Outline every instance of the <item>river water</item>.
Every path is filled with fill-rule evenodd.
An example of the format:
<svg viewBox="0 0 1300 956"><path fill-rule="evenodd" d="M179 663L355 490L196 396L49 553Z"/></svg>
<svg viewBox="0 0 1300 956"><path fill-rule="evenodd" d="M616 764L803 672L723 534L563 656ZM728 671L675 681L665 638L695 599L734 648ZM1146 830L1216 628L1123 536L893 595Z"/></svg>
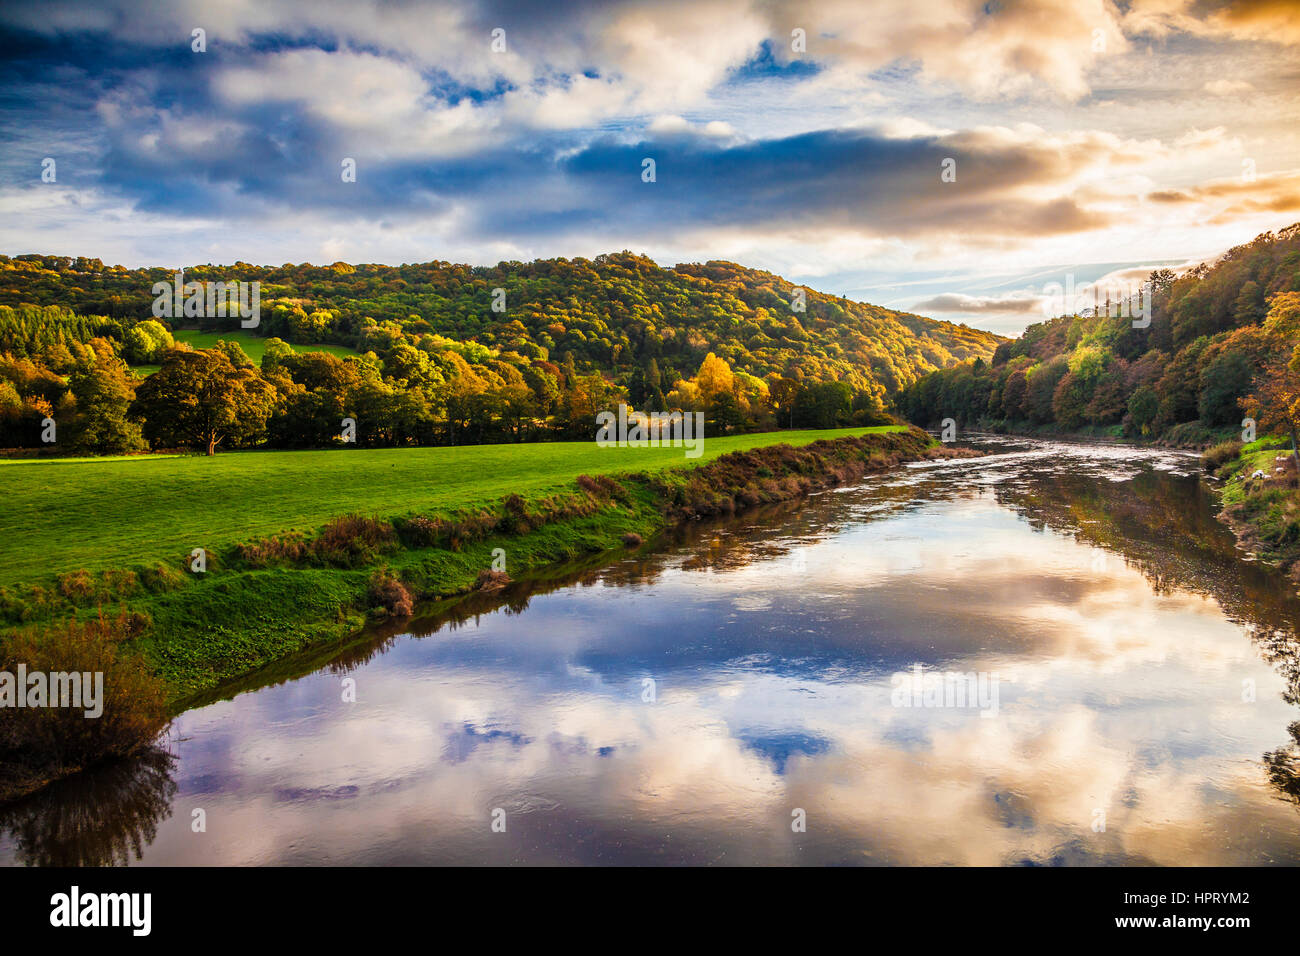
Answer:
<svg viewBox="0 0 1300 956"><path fill-rule="evenodd" d="M304 673L183 714L162 753L70 780L0 814L0 863L289 864L1300 864L1300 602L1280 576L1246 560L1214 517L1214 500L1187 453L985 437L986 458L919 464L809 499L674 533L647 552L474 598L308 665Z"/></svg>

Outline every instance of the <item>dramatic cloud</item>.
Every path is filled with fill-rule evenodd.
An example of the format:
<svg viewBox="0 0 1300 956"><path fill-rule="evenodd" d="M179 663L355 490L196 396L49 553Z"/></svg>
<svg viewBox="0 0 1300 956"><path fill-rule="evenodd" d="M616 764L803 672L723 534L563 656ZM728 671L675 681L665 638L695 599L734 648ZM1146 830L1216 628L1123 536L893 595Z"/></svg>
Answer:
<svg viewBox="0 0 1300 956"><path fill-rule="evenodd" d="M843 288L900 286L889 304L968 315L1025 314L1020 302L1000 310L1008 291L939 285L942 275L1032 275L1050 265L1179 260L1218 251L1289 222L1300 209L1294 46L1300 39L1293 3L1087 0L883 0L866 15L854 0L706 0L460 4L337 0L50 3L0 8L0 132L9 147L0 161L0 249L93 254L134 264L259 257L266 261L532 258L633 248L669 260L730 258ZM58 161L56 182L39 177L46 157ZM348 160L356 163L355 183L340 176Z"/></svg>
<svg viewBox="0 0 1300 956"><path fill-rule="evenodd" d="M1157 190L1146 197L1154 203L1181 205L1195 205L1206 211L1211 222L1224 222L1262 212L1290 214L1300 212L1300 171L1256 177L1248 172L1238 179L1215 181L1183 189Z"/></svg>

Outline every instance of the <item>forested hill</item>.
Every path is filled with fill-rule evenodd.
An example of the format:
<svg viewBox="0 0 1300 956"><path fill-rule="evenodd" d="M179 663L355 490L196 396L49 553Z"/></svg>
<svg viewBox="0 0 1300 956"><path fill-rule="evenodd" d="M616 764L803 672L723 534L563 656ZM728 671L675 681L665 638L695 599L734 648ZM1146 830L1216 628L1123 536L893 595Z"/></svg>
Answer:
<svg viewBox="0 0 1300 956"><path fill-rule="evenodd" d="M1133 317L1085 314L1065 315L1029 327L1019 338L999 345L991 362L980 358L928 376L900 393L896 408L913 422L935 425L946 417L968 426L1010 430L1092 431L1200 445L1242 431L1243 415L1256 418L1260 431L1292 432L1300 411L1300 360L1295 349L1300 338L1300 223L1233 248L1212 264L1202 264L1178 277L1167 269L1151 274L1150 325L1135 328Z"/></svg>
<svg viewBox="0 0 1300 956"><path fill-rule="evenodd" d="M262 318L256 334L298 343L340 344L384 358L401 342L429 352L446 347L444 340L482 345L503 362L564 364L569 353L581 373L599 372L612 384L638 390L649 369L667 394L679 379L691 379L711 351L735 370L761 379L798 374L805 382L838 381L852 387L855 406L875 404L929 371L975 357L989 358L1001 339L989 333L806 290L804 312L793 309L796 287L781 277L722 261L663 268L648 258L625 252L588 260L563 258L483 267L437 262L399 266L369 265L198 266L185 269L185 281L260 281ZM123 336L131 324L151 318L152 284L173 279L173 268L127 269L84 258L26 255L0 258L0 305L60 306L80 316L106 316L115 323L89 323L94 333ZM42 343L22 341L22 332L0 330L0 350L15 355L38 350ZM201 320L206 328L222 330L236 326L228 319ZM503 310L493 311L495 288L504 291ZM476 351L460 349L472 363Z"/></svg>

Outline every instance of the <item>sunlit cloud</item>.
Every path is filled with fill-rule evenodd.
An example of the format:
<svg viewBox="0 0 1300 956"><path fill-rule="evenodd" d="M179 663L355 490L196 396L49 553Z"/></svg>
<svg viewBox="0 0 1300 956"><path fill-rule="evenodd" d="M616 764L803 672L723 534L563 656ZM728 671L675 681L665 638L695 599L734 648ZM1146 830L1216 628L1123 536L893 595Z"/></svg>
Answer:
<svg viewBox="0 0 1300 956"><path fill-rule="evenodd" d="M0 204L27 214L0 224L3 251L91 254L132 265L247 260L465 261L587 255L629 247L662 261L740 260L834 292L878 285L886 272L901 287L935 275L1033 274L1051 266L1179 261L1217 253L1297 218L1297 79L1287 60L1299 38L1293 5L1274 1L1208 5L1174 0L1013 3L890 0L867 15L849 0L797 3L720 0L566 6L483 2L464 4L187 2L164 4L52 2L0 11L4 72L16 96L0 122L10 148L0 163ZM949 315L1027 317L1027 285L991 296L970 284L888 302ZM61 162L58 185L39 183L39 163L49 155ZM358 179L345 188L338 171L345 158L357 161ZM190 50L194 27L206 29L206 53ZM646 158L658 164L653 184L639 178ZM940 178L944 161L955 163L955 180Z"/></svg>

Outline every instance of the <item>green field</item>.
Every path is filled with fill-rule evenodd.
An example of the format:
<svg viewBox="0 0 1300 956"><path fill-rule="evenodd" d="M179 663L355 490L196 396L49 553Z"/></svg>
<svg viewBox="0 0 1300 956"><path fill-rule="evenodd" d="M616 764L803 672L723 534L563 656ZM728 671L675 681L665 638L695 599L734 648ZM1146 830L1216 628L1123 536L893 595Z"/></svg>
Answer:
<svg viewBox="0 0 1300 956"><path fill-rule="evenodd" d="M218 340L236 341L254 363L259 365L265 352L267 338L254 335L249 330L237 329L220 332L206 332L182 329L174 332L173 336L176 342L185 343L196 349L212 349ZM312 352L324 352L340 357L359 354L354 350L345 346L333 345L295 345L291 346L299 353ZM132 367L138 375L146 375L158 370L159 365L140 365Z"/></svg>
<svg viewBox="0 0 1300 956"><path fill-rule="evenodd" d="M824 438L902 430L899 426L840 430L775 432L705 440L701 458L686 459L681 448L601 448L593 442L388 449L348 449L309 451L233 452L213 456L151 456L78 460L32 459L0 461L0 522L5 540L0 552L0 586L39 582L58 572L131 568L160 561L176 562L197 546L214 552L230 545L287 530L315 530L332 517L352 513L389 517L411 513L446 511L496 501L512 493L531 495L570 487L579 474L622 473L701 463L726 452L785 442L796 446Z"/></svg>

